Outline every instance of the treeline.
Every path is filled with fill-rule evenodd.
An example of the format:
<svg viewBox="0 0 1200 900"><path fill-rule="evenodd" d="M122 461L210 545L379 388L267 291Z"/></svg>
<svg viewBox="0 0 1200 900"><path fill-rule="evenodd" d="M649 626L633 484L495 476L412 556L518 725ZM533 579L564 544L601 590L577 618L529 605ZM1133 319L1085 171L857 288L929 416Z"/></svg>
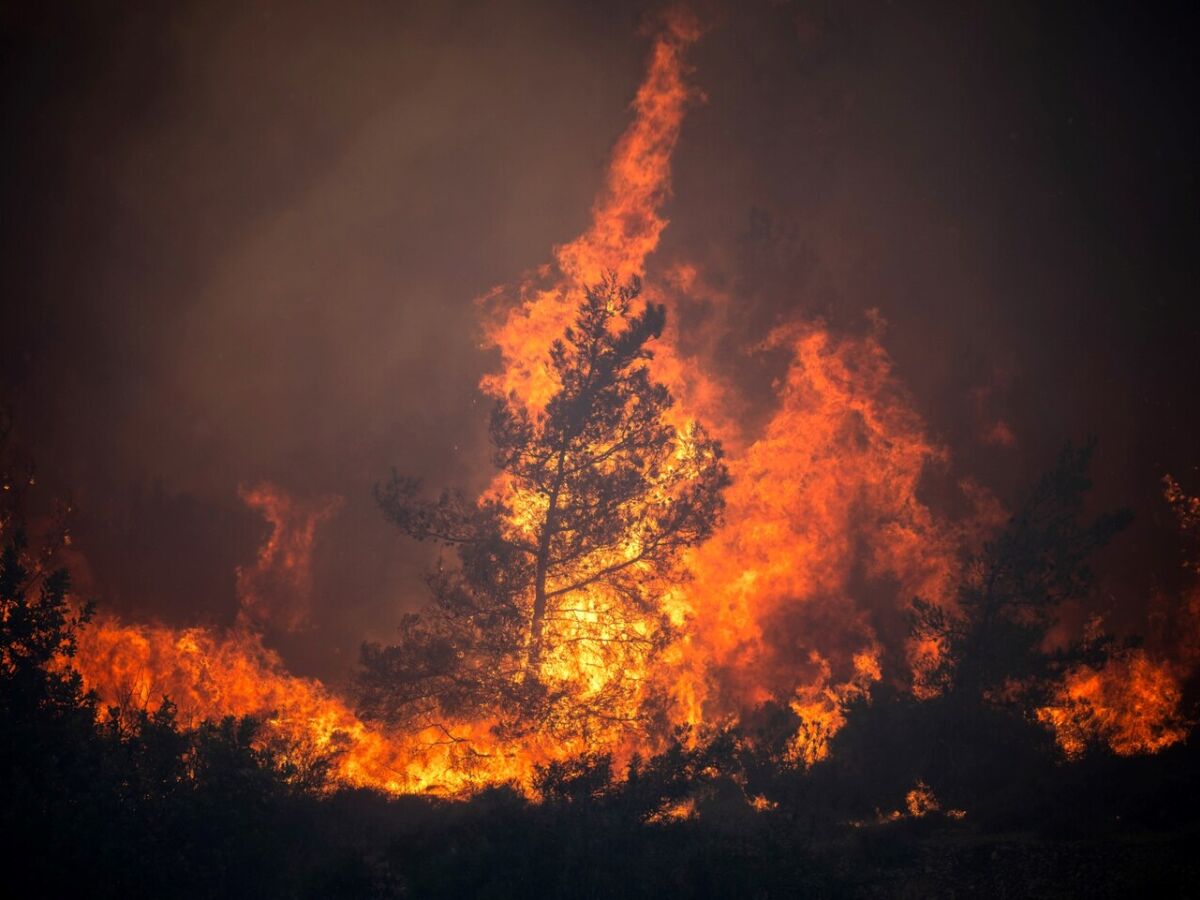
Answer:
<svg viewBox="0 0 1200 900"><path fill-rule="evenodd" d="M329 786L326 761L269 741L250 718L183 726L167 701L158 710L122 715L101 710L69 665L75 638L89 617L68 605L69 575L53 565L54 546L29 548L18 515L4 510L0 579L0 841L6 892L10 896L387 897L936 896L969 892L987 896L1185 894L1197 873L1197 752L1186 743L1149 757L1120 758L1100 743L1068 762L1030 710L1044 699L1048 675L1106 645L1102 641L1049 656L1041 647L1053 604L1087 587L1087 559L1122 522L1120 516L1081 521L1087 450L1068 452L968 572L954 621L918 602L912 628L938 631L949 649L936 698L924 700L885 684L850 706L826 760L810 767L793 760L788 746L803 724L787 706L764 705L735 726L700 734L680 733L667 751L616 770L610 757L595 755L549 766L538 775L536 801L509 787L492 788L466 800L385 796Z"/></svg>
<svg viewBox="0 0 1200 900"><path fill-rule="evenodd" d="M86 627L89 611L74 612L67 602L69 580L64 569L44 569L41 556L29 553L21 530L7 534L0 560L0 814L5 881L14 896L284 895L288 866L310 841L314 788L321 784L320 766L297 768L278 749L263 745L254 721L228 719L185 729L178 722L168 701L157 710L120 717L114 710L104 715L69 665L77 629Z"/></svg>
<svg viewBox="0 0 1200 900"><path fill-rule="evenodd" d="M63 602L65 578L49 575L30 593L30 576L10 543L0 573L4 610L0 714L4 879L10 896L389 897L933 896L969 892L984 896L1173 896L1195 881L1197 758L1185 745L1151 757L1121 759L1097 749L1079 761L1065 765L1042 729L995 708L963 720L953 708L889 693L851 710L827 760L810 768L785 763L786 745L799 723L786 707L763 707L740 724L695 742L682 739L666 752L617 772L607 756L592 756L549 766L539 775L537 802L505 786L459 801L325 790L320 766L296 767L286 747L263 746L250 719L180 727L169 707L125 721L98 718L94 699L82 692L76 675L52 664L52 653L69 652L73 621ZM905 795L919 771L942 806L908 813ZM958 819L944 797L967 803L968 815Z"/></svg>

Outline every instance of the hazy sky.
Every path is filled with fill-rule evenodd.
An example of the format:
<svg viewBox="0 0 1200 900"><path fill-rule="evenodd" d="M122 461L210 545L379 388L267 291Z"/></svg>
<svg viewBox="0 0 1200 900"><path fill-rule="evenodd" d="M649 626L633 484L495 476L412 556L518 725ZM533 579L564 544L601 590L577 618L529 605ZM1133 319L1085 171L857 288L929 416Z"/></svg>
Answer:
<svg viewBox="0 0 1200 900"><path fill-rule="evenodd" d="M648 5L610 3L209 3L83 4L48 14L40 4L8 4L0 14L4 98L2 390L49 486L76 497L86 585L114 608L179 624L230 620L235 566L251 559L265 526L237 500L237 485L270 479L300 497L342 494L345 506L319 533L313 630L290 638L283 649L301 671L336 672L421 598L424 551L402 544L374 509L370 487L394 466L436 482L478 486L488 477L478 379L495 361L481 349L473 298L549 259L551 247L580 233L644 67ZM650 269L689 259L734 302L728 346L752 345L780 318L822 316L835 330L862 331L873 307L890 323L884 340L932 433L951 448L956 472L975 475L1009 499L1071 438L1097 433L1103 500L1133 505L1142 525L1114 558L1146 584L1173 559L1157 482L1168 470L1200 492L1197 272L1197 100L1192 45L1181 17L1037 3L740 3L699 5L712 29L692 54L693 82L708 98L688 113L676 158L671 223ZM752 411L770 402L760 377L743 377ZM1014 441L986 436L1003 419ZM713 363L738 368L736 352Z"/></svg>

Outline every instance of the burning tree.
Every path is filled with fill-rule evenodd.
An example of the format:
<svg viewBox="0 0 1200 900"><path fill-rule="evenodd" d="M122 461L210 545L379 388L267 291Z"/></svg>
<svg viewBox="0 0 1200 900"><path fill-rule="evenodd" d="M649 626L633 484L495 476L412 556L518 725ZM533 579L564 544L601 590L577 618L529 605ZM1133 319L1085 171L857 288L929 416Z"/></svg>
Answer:
<svg viewBox="0 0 1200 900"><path fill-rule="evenodd" d="M664 307L639 301L640 283L619 284L612 276L587 291L574 323L552 347L548 365L558 388L542 409L529 410L513 395L496 403L489 432L500 474L487 495L477 503L449 490L435 500L422 499L418 481L397 475L377 492L384 513L407 535L455 548L458 565L440 565L429 579L433 599L424 613L405 617L398 645L364 647L361 696L366 713L394 722L425 725L441 716L492 718L502 732L541 730L586 737L597 729L638 722L650 714L645 662L670 639L672 628L662 600L680 576L680 552L708 538L719 518L728 477L719 444L697 423L679 431L666 422L673 400L667 388L652 381L645 363L665 323Z"/></svg>
<svg viewBox="0 0 1200 900"><path fill-rule="evenodd" d="M943 648L939 665L927 674L931 687L973 699L1022 703L1031 709L1044 702L1059 674L1071 664L1106 653L1109 642L1096 635L1087 642L1048 653L1046 639L1068 601L1084 599L1093 585L1089 559L1130 522L1126 510L1103 514L1090 521L1083 520L1084 501L1091 484L1088 471L1095 444L1091 441L1078 448L1066 446L1052 469L1041 478L1009 524L976 557L968 560L958 595L956 614L919 599L915 601L914 634Z"/></svg>

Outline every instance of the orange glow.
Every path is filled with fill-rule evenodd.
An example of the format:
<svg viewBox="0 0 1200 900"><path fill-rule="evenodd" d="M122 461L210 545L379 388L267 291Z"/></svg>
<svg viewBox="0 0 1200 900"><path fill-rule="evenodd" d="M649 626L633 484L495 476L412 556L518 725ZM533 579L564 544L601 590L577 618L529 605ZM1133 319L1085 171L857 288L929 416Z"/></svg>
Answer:
<svg viewBox="0 0 1200 900"><path fill-rule="evenodd" d="M543 683L603 709L605 723L579 734L498 739L491 720L429 722L418 733L392 733L363 721L329 686L291 675L260 635L266 627L294 630L305 622L317 528L337 511L339 500L298 501L266 483L240 493L272 526L254 564L236 571L242 612L229 631L128 624L105 618L84 630L74 664L106 703L127 711L155 706L164 694L177 704L183 722L248 713L265 718L268 732L306 752L335 752L335 782L393 792L460 791L509 781L530 790L536 765L586 752L612 752L617 763L661 749L676 725L717 726L768 700L789 706L803 722L789 749L792 759L809 766L827 756L829 739L844 722L844 704L886 678L905 683L922 696L922 676L942 654L936 642L909 639L905 617L912 597L950 605L961 555L1003 518L998 502L969 480L956 485L968 514L956 521L937 513L924 498L924 479L948 468L948 451L933 439L892 369L876 315L873 332L840 337L818 323L780 325L758 350L784 359L765 427L753 435L742 430L739 398L681 350L674 316L654 346L651 374L668 385L678 402L672 413L677 451L671 465L686 471L698 452L691 428L703 421L725 443L732 480L722 526L685 559L690 578L658 587L676 636L661 650L613 639L602 653L603 623L622 600L598 588L585 590L557 626L560 638L537 663ZM633 120L617 143L587 231L554 250L554 260L511 288L501 286L481 299L486 346L498 348L501 365L481 386L493 396L514 396L536 415L556 389L548 362L549 347L571 323L586 286L608 275L642 278L667 222L661 211L671 191L671 160L686 109L699 95L688 84L684 53L701 35L695 19L676 13L653 42L647 74L632 105ZM1058 703L1040 712L1069 754L1097 735L1119 752L1156 750L1181 738L1179 677L1170 665L1133 652L1101 671L1080 669L1065 680ZM649 277L644 296L655 301L705 291L713 305L736 302L706 289L696 265L676 263L656 283ZM521 494L500 475L487 490L513 510L506 527L527 532L545 498ZM909 816L939 809L930 789L920 782L907 797ZM662 809L658 822L694 816L694 800ZM988 439L1006 446L1016 439L1001 421ZM625 627L638 630L637 613L620 610ZM637 534L619 552L635 558Z"/></svg>
<svg viewBox="0 0 1200 900"><path fill-rule="evenodd" d="M489 722L438 722L419 735L388 736L359 721L345 704L317 682L291 677L255 633L263 624L297 627L310 586L310 555L316 526L336 509L329 500L306 506L267 486L243 492L243 498L267 517L274 527L254 566L237 573L244 608L237 628L225 635L103 623L80 649L81 670L109 701L145 705L168 693L187 717L269 712L272 729L318 748L344 747L338 778L394 791L448 789L513 779L528 786L533 765L586 750L608 750L619 760L658 749L674 724L717 724L768 698L789 704L804 722L791 753L808 764L824 757L828 739L842 723L842 704L882 678L880 637L859 595L869 584L890 585L888 596L946 598L962 530L936 516L916 494L925 467L945 464L946 452L927 438L876 336L836 339L818 325L777 328L762 348L791 356L769 424L758 437L740 433L729 391L678 353L674 320L656 346L651 370L680 400L673 412L680 466L687 466L692 422L707 419L737 456L729 461L734 478L723 528L688 560L692 579L663 587L662 603L680 637L660 653L617 643L600 659L589 648L597 643L570 640L572 626L590 634L616 601L597 590L580 596L561 639L540 663L541 679L587 703L608 698L607 724L579 738L534 736L503 745L492 736ZM634 119L618 141L587 232L555 250L554 261L512 289L497 289L483 299L487 342L500 350L502 367L482 385L491 394L515 395L536 413L555 389L547 364L549 347L571 321L585 287L606 275L641 276L667 222L660 211L670 192L670 161L686 107L697 94L687 83L683 53L701 34L695 20L680 13L668 19L652 48L648 73L633 103ZM499 476L488 491L507 500L517 532L535 517L538 496L520 496ZM661 288L691 294L705 289L695 265L676 265ZM649 704L667 713L654 732L630 725ZM916 646L908 651L914 666L937 649Z"/></svg>
<svg viewBox="0 0 1200 900"><path fill-rule="evenodd" d="M267 739L282 739L299 754L334 753L333 777L337 784L368 787L392 793L457 792L479 782L529 781L534 759L487 752L494 742L489 740L488 723L460 724L445 730L434 727L410 735L388 734L361 721L346 703L317 681L288 674L279 656L262 645L260 637L240 628L223 634L201 628L177 629L151 625L126 625L105 617L82 631L75 663L89 689L97 690L106 706L117 706L123 713L155 708L165 695L177 705L180 722L189 725L230 715L253 715L264 720Z"/></svg>
<svg viewBox="0 0 1200 900"><path fill-rule="evenodd" d="M1182 691L1174 667L1169 663L1153 660L1143 651L1137 650L1112 658L1099 670L1085 666L1072 671L1059 689L1055 702L1039 711L1038 718L1053 728L1060 747L1070 757L1081 755L1092 742L1106 743L1116 754L1127 755L1155 752L1185 739L1190 728L1179 713Z"/></svg>
<svg viewBox="0 0 1200 900"><path fill-rule="evenodd" d="M259 627L270 623L284 630L293 631L305 624L308 612L306 605L312 588L311 559L317 526L331 517L340 507L342 498L330 497L311 504L299 503L275 486L264 482L252 488L239 487L239 495L246 505L262 514L271 526L271 532L258 552L254 566L237 568L236 579L242 619Z"/></svg>
<svg viewBox="0 0 1200 900"><path fill-rule="evenodd" d="M484 389L500 397L515 394L532 409L543 407L556 387L547 364L549 348L572 321L586 285L595 284L611 272L621 280L644 275L646 258L654 251L667 222L660 209L670 194L670 163L686 107L697 94L685 81L684 51L701 36L697 22L689 15L678 11L668 18L652 49L648 72L633 102L634 119L615 145L604 186L593 206L591 227L575 240L554 249L555 263L532 274L514 289L499 287L480 300L488 320L485 327L487 344L500 349L502 369L484 380Z"/></svg>
<svg viewBox="0 0 1200 900"><path fill-rule="evenodd" d="M940 810L940 803L929 786L919 779L914 788L906 794L906 809L909 817L918 818Z"/></svg>
<svg viewBox="0 0 1200 900"><path fill-rule="evenodd" d="M778 408L761 436L730 463L732 475L725 526L691 557L694 579L681 591L679 616L688 621L688 634L676 652L688 675L676 678L673 691L683 717L694 722L771 699L787 701L806 723L794 752L809 763L824 757L826 741L841 724L841 704L881 678L879 637L860 595L873 583L893 585L886 596L949 601L959 547L972 535L935 515L917 495L925 467L944 463L945 450L931 442L892 375L888 358L876 337L837 340L818 326L796 326L776 331L767 346L789 350L792 362L778 388ZM907 650L911 666L921 666L937 648L913 645ZM981 495L969 490L982 512L986 506ZM903 606L892 611L901 620Z"/></svg>
<svg viewBox="0 0 1200 900"><path fill-rule="evenodd" d="M1067 674L1050 704L1038 711L1038 719L1053 728L1059 746L1068 757L1080 756L1091 744L1105 744L1118 755L1150 754L1185 740L1193 725L1183 714L1183 682L1200 666L1200 584L1194 583L1177 608L1171 636L1171 645L1155 656L1143 649L1130 650L1110 657L1100 669L1082 665ZM1174 512L1186 545L1183 566L1196 578L1200 578L1200 557L1194 555L1200 533L1200 499L1186 494L1172 477L1165 477L1163 496Z"/></svg>
<svg viewBox="0 0 1200 900"><path fill-rule="evenodd" d="M455 793L480 783L531 782L535 763L579 749L575 747L548 748L544 754L531 745L521 756L492 739L489 722L432 724L416 733L388 733L363 722L346 702L317 680L290 675L278 654L266 647L254 626L263 620L263 611L279 612L279 608L263 606L261 591L264 585L290 587L306 595L316 523L336 509L336 500L307 504L293 499L277 488L265 485L240 492L246 503L264 513L273 526L252 569L237 571L242 611L234 628L224 631L198 627L178 629L148 624L125 624L112 617L101 617L80 632L77 653L71 663L81 673L86 687L97 692L105 709L114 707L123 715L156 708L165 697L175 704L180 721L187 726L227 716L256 716L265 723L265 739L282 741L300 755L333 754L333 781L343 785L369 787L392 793L436 791Z"/></svg>
<svg viewBox="0 0 1200 900"><path fill-rule="evenodd" d="M689 797L678 801L673 801L651 815L647 821L653 824L660 824L690 820L697 816L695 798Z"/></svg>

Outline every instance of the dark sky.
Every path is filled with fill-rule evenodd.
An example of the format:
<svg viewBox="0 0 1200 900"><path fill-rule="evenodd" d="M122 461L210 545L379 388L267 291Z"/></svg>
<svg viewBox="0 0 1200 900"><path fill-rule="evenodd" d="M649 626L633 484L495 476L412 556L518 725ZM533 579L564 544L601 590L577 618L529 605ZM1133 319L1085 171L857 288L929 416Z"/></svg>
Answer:
<svg viewBox="0 0 1200 900"><path fill-rule="evenodd" d="M580 233L641 74L648 42L638 30L654 6L616 3L208 3L3 5L0 62L8 137L3 146L3 393L51 491L75 497L85 584L112 608L179 624L232 620L234 567L250 560L266 526L237 500L237 485L270 479L300 497L341 494L347 502L319 534L313 630L286 639L283 649L300 671L341 672L365 636L385 637L400 611L421 601L424 552L401 543L374 509L370 487L394 465L436 483L483 484L485 403L474 387L495 360L481 350L473 298L549 259L551 247ZM932 433L952 449L955 472L975 475L1010 501L1069 438L1098 435L1098 503L1132 505L1141 523L1110 558L1132 622L1151 583L1169 584L1177 568L1158 480L1169 471L1200 492L1197 128L1194 34L1180 14L1061 3L738 3L699 6L712 28L691 56L706 102L690 110L677 151L670 227L650 268L689 259L737 303L728 346L754 344L779 319L821 316L834 328L860 332L872 307L889 321L885 342ZM1002 418L1016 437L1011 447L981 439ZM748 373L747 403L765 408L770 392Z"/></svg>

